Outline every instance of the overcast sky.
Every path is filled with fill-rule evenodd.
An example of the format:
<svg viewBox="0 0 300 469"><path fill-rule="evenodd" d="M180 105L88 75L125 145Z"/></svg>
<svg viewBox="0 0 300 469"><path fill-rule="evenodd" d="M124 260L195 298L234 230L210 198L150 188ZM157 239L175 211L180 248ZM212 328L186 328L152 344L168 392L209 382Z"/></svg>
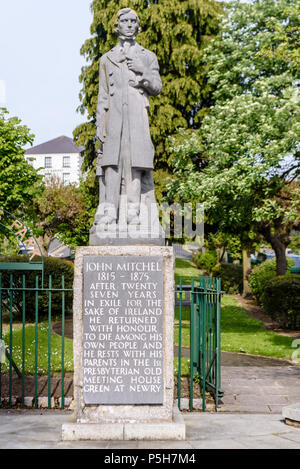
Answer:
<svg viewBox="0 0 300 469"><path fill-rule="evenodd" d="M81 68L85 63L84 59L80 54L80 49L85 40L90 36L90 27L92 20L90 9L91 0L0 0L0 106L7 108L11 116L17 116L30 128L35 137L34 145L64 135L72 137L72 130L85 119L75 111L80 103L78 96L81 87L79 80Z"/></svg>

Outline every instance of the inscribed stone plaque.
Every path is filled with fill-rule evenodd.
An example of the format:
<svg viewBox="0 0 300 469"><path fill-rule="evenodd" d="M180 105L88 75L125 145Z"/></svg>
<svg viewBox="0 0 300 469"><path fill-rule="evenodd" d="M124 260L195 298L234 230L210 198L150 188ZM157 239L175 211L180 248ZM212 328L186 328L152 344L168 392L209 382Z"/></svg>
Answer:
<svg viewBox="0 0 300 469"><path fill-rule="evenodd" d="M132 256L111 256L107 257L84 257L84 319L83 342L83 395L85 404L127 405L132 404L163 404L164 381L163 372L163 335L164 298L163 275L163 257L151 256L144 257Z"/></svg>

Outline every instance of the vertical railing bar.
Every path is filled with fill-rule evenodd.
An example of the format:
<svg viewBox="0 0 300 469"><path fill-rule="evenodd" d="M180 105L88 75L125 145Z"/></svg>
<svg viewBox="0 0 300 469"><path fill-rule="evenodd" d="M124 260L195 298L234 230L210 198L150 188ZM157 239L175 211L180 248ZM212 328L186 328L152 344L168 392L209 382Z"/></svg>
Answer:
<svg viewBox="0 0 300 469"><path fill-rule="evenodd" d="M220 338L221 321L221 279L219 279L218 286L218 293L217 314L217 336L216 341L217 345L216 350L217 373L216 380L216 409L218 409L219 403L219 393L221 385L221 355L220 357L221 351L221 336Z"/></svg>
<svg viewBox="0 0 300 469"><path fill-rule="evenodd" d="M52 299L52 277L50 274L49 278L48 305L48 408L51 409L51 319Z"/></svg>
<svg viewBox="0 0 300 469"><path fill-rule="evenodd" d="M190 410L192 413L193 407L193 389L194 367L194 299L195 295L194 288L194 279L192 279L191 290L191 308L190 329Z"/></svg>
<svg viewBox="0 0 300 469"><path fill-rule="evenodd" d="M207 289L207 279L205 282L204 299L203 303L202 324L202 409L204 413L206 410L206 343L205 345L206 337L206 320L205 322L206 317Z"/></svg>
<svg viewBox="0 0 300 469"><path fill-rule="evenodd" d="M209 322L208 326L209 334L209 359L208 357L210 371L209 372L209 383L213 383L212 368L213 355L212 350L212 340L213 336L212 321L212 315L214 307L214 278L212 278L212 288L210 300L210 304L208 320Z"/></svg>
<svg viewBox="0 0 300 469"><path fill-rule="evenodd" d="M61 361L62 365L61 384L61 408L64 409L64 348L65 336L64 338L65 332L65 294L64 290L65 286L64 276L62 276L62 327L62 357Z"/></svg>
<svg viewBox="0 0 300 469"><path fill-rule="evenodd" d="M3 338L2 319L2 274L0 274L0 338L1 342ZM2 406L2 365L0 360L0 409Z"/></svg>
<svg viewBox="0 0 300 469"><path fill-rule="evenodd" d="M215 327L216 321L216 311L218 299L217 290L217 281L216 284L216 293L214 293L214 302L212 311L212 315L211 319L212 323L212 344L213 358L215 358L215 354L216 344L215 340L216 326ZM216 370L214 365L212 368L212 376L213 384L215 384L216 376Z"/></svg>
<svg viewBox="0 0 300 469"><path fill-rule="evenodd" d="M198 327L197 342L197 354L198 360L197 358L198 366L198 374L200 379L201 371L201 305L202 297L201 299L202 293L201 295L200 287L197 293L196 292L197 298L197 323ZM199 378L199 390L201 394L201 381ZM199 283L199 288L200 286L200 281Z"/></svg>
<svg viewBox="0 0 300 469"><path fill-rule="evenodd" d="M201 392L203 389L203 381L202 376L203 378L203 360L205 343L203 340L203 336L204 320L205 304L206 292L205 294L206 288L206 278L205 276L202 280L202 299L201 318L201 383L202 387Z"/></svg>
<svg viewBox="0 0 300 469"><path fill-rule="evenodd" d="M26 284L26 279L25 275L23 275L22 280L22 289L23 287L22 296L22 403L21 405L23 409L25 406L25 336L26 314L26 290L25 292Z"/></svg>
<svg viewBox="0 0 300 469"><path fill-rule="evenodd" d="M206 381L207 360L207 317L209 305L209 297L210 281L210 277L207 277L206 282L206 298L205 317L205 323L204 321L205 328L204 326L205 334L204 348L205 350L205 383Z"/></svg>
<svg viewBox="0 0 300 469"><path fill-rule="evenodd" d="M216 311L218 304L218 296L217 292L218 286L218 279L215 279L214 286L214 296L212 314L212 323L213 343L213 360L214 358L217 363L216 350L216 344L215 337L216 329L215 325ZM216 388L217 380L216 382L217 375L215 366L213 366L212 369L212 380L216 390Z"/></svg>
<svg viewBox="0 0 300 469"><path fill-rule="evenodd" d="M212 277L209 277L208 282L209 282L209 286L208 299L206 311L206 344L205 342L206 348L206 370L210 369L209 368L209 322L209 316L211 301L211 295L212 281ZM206 379L206 383L208 379L207 372L205 373Z"/></svg>
<svg viewBox="0 0 300 469"><path fill-rule="evenodd" d="M38 276L36 276L36 280L35 299L35 365L34 386L34 403L36 410L38 407L38 297L39 293L38 289L39 285L39 281Z"/></svg>
<svg viewBox="0 0 300 469"><path fill-rule="evenodd" d="M216 390L215 401L216 411L218 407L218 395L219 391L218 386L218 360L217 341L215 349L216 351L216 355L215 368L214 366L216 376L215 377L215 388ZM218 317L218 307L219 297L217 294L217 300L215 310L216 321L215 322L215 328L214 328L216 336L217 337L218 320L217 315ZM217 291L218 289L218 283L217 285Z"/></svg>
<svg viewBox="0 0 300 469"><path fill-rule="evenodd" d="M12 405L12 368L13 346L13 295L13 276L14 275L10 274L10 289L9 293L10 299L10 316L9 321L10 319L9 334L10 338L9 349L10 354L9 361L9 406L11 409Z"/></svg>
<svg viewBox="0 0 300 469"><path fill-rule="evenodd" d="M182 346L182 286L183 282L182 277L180 277L179 288L179 334L178 355L178 390L177 388L178 394L178 407L180 411L181 409L181 366Z"/></svg>
<svg viewBox="0 0 300 469"><path fill-rule="evenodd" d="M208 341L208 365L211 371L212 355L212 347L211 349L212 341L212 335L211 318L213 307L213 303L214 293L211 294L211 299L210 303L208 319L208 334L209 332ZM212 382L212 374L210 370L208 378L210 383ZM214 283L214 278L212 278L212 288L215 288L213 287Z"/></svg>
<svg viewBox="0 0 300 469"><path fill-rule="evenodd" d="M202 365L202 345L201 341L202 337L202 320L201 316L203 296L202 287L202 279L200 276L199 281L198 304L199 312L199 371L198 369L199 378L201 377L202 371L201 373ZM201 394L201 379L200 379L199 380L199 386L200 396Z"/></svg>

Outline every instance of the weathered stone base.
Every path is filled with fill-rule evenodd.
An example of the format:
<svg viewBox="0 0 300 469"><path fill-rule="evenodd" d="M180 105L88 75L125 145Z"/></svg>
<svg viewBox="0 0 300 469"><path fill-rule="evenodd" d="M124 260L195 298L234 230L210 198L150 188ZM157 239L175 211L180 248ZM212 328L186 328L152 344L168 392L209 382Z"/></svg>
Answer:
<svg viewBox="0 0 300 469"><path fill-rule="evenodd" d="M175 406L173 413L173 422L146 423L148 422L126 423L67 423L62 426L62 441L69 441L88 440L95 441L114 441L145 440L149 441L158 440L168 440L181 441L186 439L186 429L183 417Z"/></svg>
<svg viewBox="0 0 300 469"><path fill-rule="evenodd" d="M282 409L282 415L285 420L286 424L291 426L300 427L300 404L295 404L293 405L287 406Z"/></svg>
<svg viewBox="0 0 300 469"><path fill-rule="evenodd" d="M122 230L118 225L114 232L105 232L97 231L97 226L95 226L90 230L89 245L92 246L119 246L142 245L148 245L165 246L165 234L162 229L155 237L151 232L140 229L140 227L137 227L133 230L128 232L127 229Z"/></svg>

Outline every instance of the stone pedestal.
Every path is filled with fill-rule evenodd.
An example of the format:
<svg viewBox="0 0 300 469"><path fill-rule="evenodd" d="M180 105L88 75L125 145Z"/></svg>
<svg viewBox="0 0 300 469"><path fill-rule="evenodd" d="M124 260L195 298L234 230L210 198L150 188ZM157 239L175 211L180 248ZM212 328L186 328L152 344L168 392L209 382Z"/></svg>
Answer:
<svg viewBox="0 0 300 469"><path fill-rule="evenodd" d="M105 213L106 203L100 204L95 217L94 224L90 231L89 244L91 246L113 245L115 246L138 245L149 245L164 246L166 237L159 220L159 214L155 198L153 186L153 190L146 194L142 194L141 199L139 219L139 225L131 225L127 223L127 198L126 194L120 196L120 208L118 221L108 226L104 230L104 225L101 224L101 220Z"/></svg>
<svg viewBox="0 0 300 469"><path fill-rule="evenodd" d="M180 413L173 409L174 373L173 369L174 351L173 345L174 315L174 261L173 248L156 246L91 246L77 248L75 260L74 301L74 398L75 404L74 423L64 424L62 431L62 439L67 440L185 440L185 425Z"/></svg>

